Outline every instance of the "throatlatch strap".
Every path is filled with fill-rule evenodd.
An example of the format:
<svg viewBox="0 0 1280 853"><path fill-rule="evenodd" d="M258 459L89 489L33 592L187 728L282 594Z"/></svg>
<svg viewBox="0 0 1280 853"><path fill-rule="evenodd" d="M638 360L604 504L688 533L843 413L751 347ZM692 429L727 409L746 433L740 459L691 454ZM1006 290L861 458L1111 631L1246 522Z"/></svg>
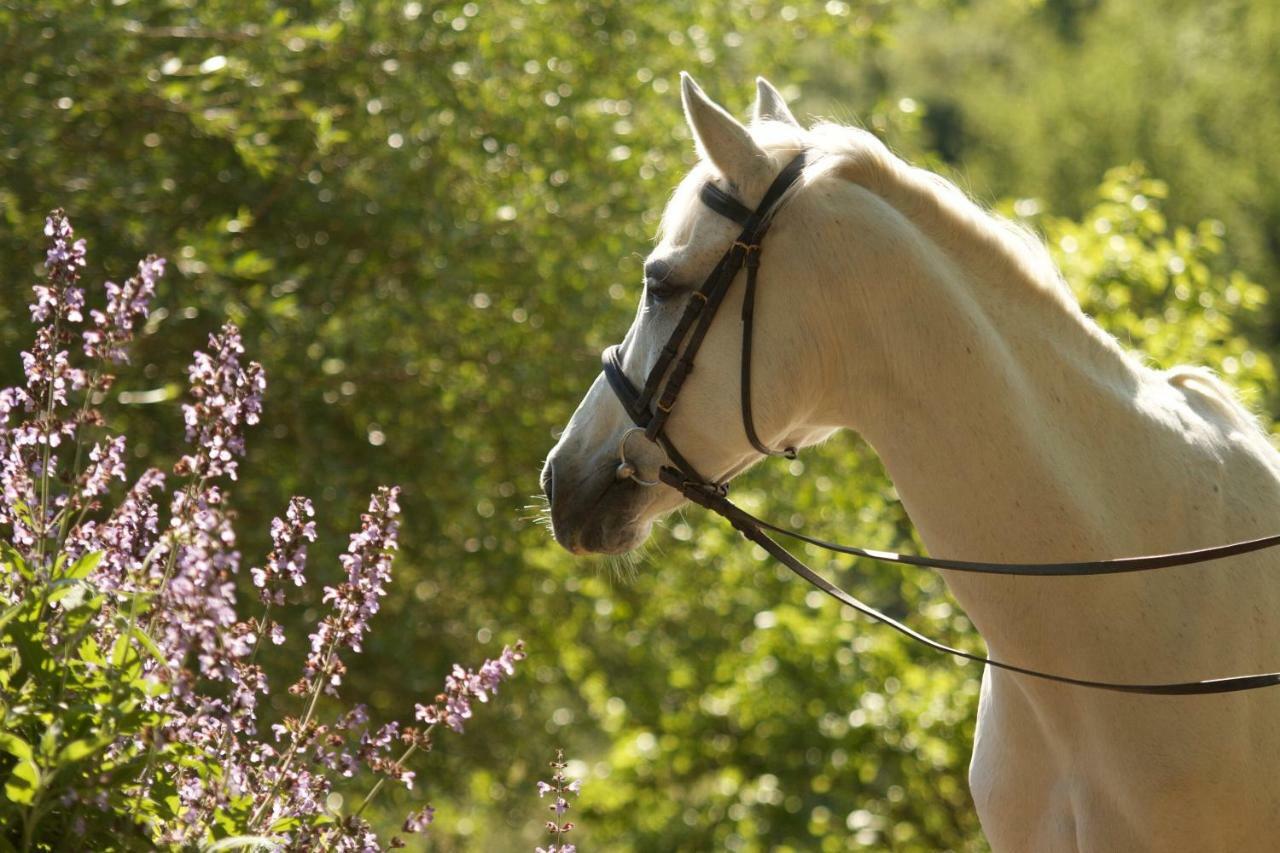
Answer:
<svg viewBox="0 0 1280 853"><path fill-rule="evenodd" d="M760 440L754 426L751 392L751 372L753 348L754 306L756 290L756 281L760 258L759 246L747 250L747 277L741 316L742 328L740 367L740 389L743 426L748 440L757 451L767 456L780 456L790 459L796 458L796 448L790 447L779 450L772 449Z"/></svg>

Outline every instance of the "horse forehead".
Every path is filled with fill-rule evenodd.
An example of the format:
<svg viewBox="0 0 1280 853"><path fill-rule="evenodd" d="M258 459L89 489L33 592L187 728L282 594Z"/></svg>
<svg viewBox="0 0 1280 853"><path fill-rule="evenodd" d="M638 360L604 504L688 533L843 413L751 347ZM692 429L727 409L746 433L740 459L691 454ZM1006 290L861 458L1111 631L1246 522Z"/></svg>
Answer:
<svg viewBox="0 0 1280 853"><path fill-rule="evenodd" d="M699 194L702 186L713 181L728 189L725 181L715 172L700 162L679 184L664 212L658 231L658 248L654 256L696 253L704 247L703 242L714 242L724 234L734 231L733 223L713 211L702 202Z"/></svg>

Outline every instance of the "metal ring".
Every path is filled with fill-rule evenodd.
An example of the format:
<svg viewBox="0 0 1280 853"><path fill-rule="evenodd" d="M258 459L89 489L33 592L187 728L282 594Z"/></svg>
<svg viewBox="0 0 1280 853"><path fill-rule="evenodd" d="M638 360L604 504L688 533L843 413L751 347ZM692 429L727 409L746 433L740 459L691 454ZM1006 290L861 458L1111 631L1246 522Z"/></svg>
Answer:
<svg viewBox="0 0 1280 853"><path fill-rule="evenodd" d="M638 427L633 427L625 432L620 440L618 452L619 463L615 471L616 478L620 480L629 479L641 486L655 486L660 484L659 480L647 480L640 477L638 466L627 459L625 450L628 438L635 433L645 434L645 429Z"/></svg>

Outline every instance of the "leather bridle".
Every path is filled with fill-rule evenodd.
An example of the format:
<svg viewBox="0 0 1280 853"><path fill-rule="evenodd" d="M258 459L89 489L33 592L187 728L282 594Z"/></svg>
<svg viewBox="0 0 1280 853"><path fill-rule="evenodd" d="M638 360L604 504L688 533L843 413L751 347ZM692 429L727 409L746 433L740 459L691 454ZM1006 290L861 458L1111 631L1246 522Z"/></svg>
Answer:
<svg viewBox="0 0 1280 853"><path fill-rule="evenodd" d="M636 426L626 431L620 443L616 477L646 486L668 485L687 499L725 518L732 526L802 578L832 598L934 650L1004 670L1054 682L1132 694L1165 695L1197 695L1227 693L1280 685L1280 672L1171 683L1116 683L1054 674L968 652L933 640L860 600L818 574L771 537L769 533L787 536L829 551L886 562L964 572L1019 576L1078 576L1129 573L1196 564L1280 546L1280 534L1209 548L1155 555L1104 560L1054 563L993 563L918 556L840 545L775 525L746 512L729 501L727 483L716 483L705 477L679 452L665 431L666 423L716 312L739 272L746 267L746 280L742 311L741 381L741 417L748 440L760 454L795 458L795 448L771 449L760 440L753 424L751 400L751 367L754 300L763 241L776 214L807 165L803 150L783 167L754 211L708 181L700 190L700 198L708 207L742 226L742 230L699 289L695 290L640 390L623 372L622 345L611 346L602 353L603 371L613 391ZM628 438L640 433L663 449L671 463L660 468L657 480L644 480L626 454Z"/></svg>
<svg viewBox="0 0 1280 853"><path fill-rule="evenodd" d="M755 430L750 402L753 310L762 241L784 196L802 174L807 155L801 151L779 172L754 212L709 181L700 190L700 199L713 210L741 225L743 229L698 290L693 292L683 313L649 373L642 390L637 390L622 369L622 344L611 346L602 353L603 371L611 387L637 427L624 435L619 450L627 479L636 477L635 467L626 461L625 448L628 436L641 429L647 439L660 445L681 472L700 484L711 485L674 446L665 433L666 422L716 312L740 270L745 266L747 273L742 312L741 399L742 422L750 444L763 455L795 458L795 447L775 451L761 442ZM721 494L727 494L727 486L717 486ZM643 485L657 485L649 480Z"/></svg>

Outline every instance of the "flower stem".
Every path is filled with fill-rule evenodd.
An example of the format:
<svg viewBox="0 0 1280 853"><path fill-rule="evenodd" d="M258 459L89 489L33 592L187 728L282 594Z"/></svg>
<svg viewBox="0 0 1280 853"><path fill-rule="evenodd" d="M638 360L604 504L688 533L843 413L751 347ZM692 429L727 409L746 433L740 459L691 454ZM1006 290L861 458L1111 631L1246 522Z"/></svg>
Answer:
<svg viewBox="0 0 1280 853"><path fill-rule="evenodd" d="M381 790L387 780L387 776L383 775L375 783L352 814L351 818L359 818L367 807ZM404 763L418 750L419 744L425 742L437 724L433 723L417 738L413 742L395 762L397 766L403 767ZM331 839L327 836L322 840L319 853L325 853L329 850ZM340 832L340 827L335 825L334 832Z"/></svg>
<svg viewBox="0 0 1280 853"><path fill-rule="evenodd" d="M321 667L316 676L306 710L293 741L281 764L274 782L266 797L254 812L249 821L248 826L252 830L263 816L269 805L273 800L288 770L297 754L301 737L303 737L312 718L321 692L330 675L329 671L333 655L340 635L336 631L325 653Z"/></svg>

